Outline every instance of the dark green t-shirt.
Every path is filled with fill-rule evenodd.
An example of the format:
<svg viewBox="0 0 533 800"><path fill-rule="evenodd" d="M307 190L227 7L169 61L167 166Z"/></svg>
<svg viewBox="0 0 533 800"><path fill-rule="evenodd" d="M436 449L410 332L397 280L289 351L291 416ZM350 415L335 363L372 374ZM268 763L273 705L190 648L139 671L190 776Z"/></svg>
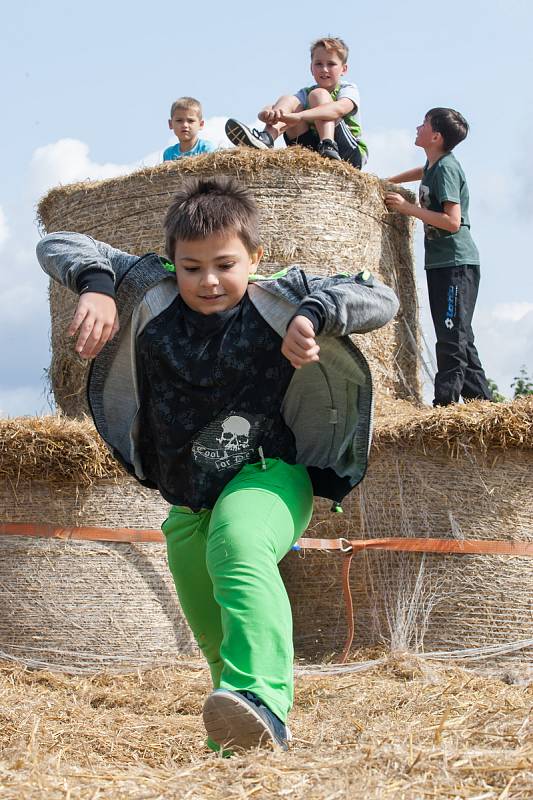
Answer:
<svg viewBox="0 0 533 800"><path fill-rule="evenodd" d="M460 203L461 209L461 227L455 234L424 223L425 268L429 269L465 265L479 265L479 253L470 233L470 226L468 213L469 203L469 194L465 176L460 164L452 153L447 153L429 168L427 161L419 190L419 199L421 207L438 212L442 212L444 202Z"/></svg>

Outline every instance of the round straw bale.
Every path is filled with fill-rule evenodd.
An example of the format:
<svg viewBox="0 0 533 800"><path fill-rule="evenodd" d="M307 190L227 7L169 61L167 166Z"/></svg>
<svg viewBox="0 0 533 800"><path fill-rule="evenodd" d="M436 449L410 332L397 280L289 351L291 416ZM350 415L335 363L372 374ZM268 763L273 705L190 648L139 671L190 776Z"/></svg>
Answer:
<svg viewBox="0 0 533 800"><path fill-rule="evenodd" d="M533 398L499 405L478 402L442 409L410 409L401 402L394 419L394 405L389 406L390 418L378 421L367 476L347 500L344 516L328 515L324 506L317 509L314 520L316 535L342 536L353 539L392 537L418 537L533 541ZM354 647L385 642L394 649L444 651L494 647L502 649L484 664L524 663L533 653L531 647L513 649L514 644L533 639L533 574L531 557L423 554L369 550L354 557L351 579L354 608L355 634ZM312 551L303 555L289 554L281 566L294 609L296 651L308 657L322 657L340 651L346 630L341 584L342 555Z"/></svg>
<svg viewBox="0 0 533 800"><path fill-rule="evenodd" d="M401 302L401 310L395 320L380 330L354 338L370 362L378 395L417 399L420 395L418 372L419 357L418 308L412 249L413 221L409 218L388 212L382 198L388 186L374 176L359 172L343 162L332 162L302 148L296 147L267 152L241 148L171 162L110 180L69 185L54 189L40 202L38 214L45 231L72 230L88 234L128 252L140 255L152 251L164 255L163 217L175 191L184 177L190 175L231 175L242 179L252 190L259 205L265 254L261 267L263 274L271 274L290 264L300 263L312 274L354 273L367 268L396 290ZM52 358L50 376L56 402L67 414L76 415L86 410L85 389L87 366L74 352L65 332L75 308L75 298L63 288L53 284L50 290L52 325Z"/></svg>
<svg viewBox="0 0 533 800"><path fill-rule="evenodd" d="M128 669L171 662L177 655L198 655L197 646L182 614L168 567L164 544L94 542L0 535L0 653L32 665L51 666L69 671L103 669ZM158 529L168 513L168 505L157 492L146 489L116 467L94 430L85 422L53 418L0 420L0 521L58 527L102 527L107 528Z"/></svg>

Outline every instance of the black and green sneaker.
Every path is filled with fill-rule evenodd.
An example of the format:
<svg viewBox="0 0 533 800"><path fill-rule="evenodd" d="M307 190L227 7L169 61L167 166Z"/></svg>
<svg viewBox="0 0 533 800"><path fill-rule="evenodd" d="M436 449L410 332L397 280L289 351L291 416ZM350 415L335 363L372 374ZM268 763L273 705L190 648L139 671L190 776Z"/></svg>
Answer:
<svg viewBox="0 0 533 800"><path fill-rule="evenodd" d="M317 148L317 152L322 156L334 160L341 160L338 146L334 140L328 139L324 139L319 142Z"/></svg>
<svg viewBox="0 0 533 800"><path fill-rule="evenodd" d="M266 131L259 131L255 128L251 129L234 119L228 119L225 126L225 131L228 138L235 146L246 146L258 149L269 149L274 147L274 140L270 133Z"/></svg>
<svg viewBox="0 0 533 800"><path fill-rule="evenodd" d="M203 720L209 739L225 749L253 749L259 746L270 746L287 750L291 735L289 728L267 707L255 693L248 691L239 692L225 689L217 689L208 696L203 709Z"/></svg>

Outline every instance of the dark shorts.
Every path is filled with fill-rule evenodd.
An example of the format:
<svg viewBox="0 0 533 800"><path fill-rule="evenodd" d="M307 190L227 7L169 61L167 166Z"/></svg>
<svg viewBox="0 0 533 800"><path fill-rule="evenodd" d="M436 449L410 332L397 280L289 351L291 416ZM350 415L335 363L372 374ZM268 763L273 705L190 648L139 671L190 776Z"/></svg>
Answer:
<svg viewBox="0 0 533 800"><path fill-rule="evenodd" d="M335 141L338 147L341 159L348 162L357 169L361 169L363 162L363 154L355 138L344 121L342 119L335 127ZM291 140L285 133L284 138L287 146L299 145L312 150L317 150L320 139L316 129L310 127L306 132Z"/></svg>

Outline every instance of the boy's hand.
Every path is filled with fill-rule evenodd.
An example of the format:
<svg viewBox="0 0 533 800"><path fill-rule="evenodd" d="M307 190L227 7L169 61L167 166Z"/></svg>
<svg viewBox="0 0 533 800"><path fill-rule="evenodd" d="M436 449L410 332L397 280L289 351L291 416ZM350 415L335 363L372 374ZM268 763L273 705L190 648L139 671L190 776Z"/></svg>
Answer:
<svg viewBox="0 0 533 800"><path fill-rule="evenodd" d="M301 121L300 112L286 112L282 110L284 109L279 109L279 113L278 120L282 122L288 126L294 125Z"/></svg>
<svg viewBox="0 0 533 800"><path fill-rule="evenodd" d="M316 342L314 326L307 317L297 315L291 322L284 337L281 350L282 354L288 359L294 368L298 369L306 364L319 361L319 352L320 348Z"/></svg>
<svg viewBox="0 0 533 800"><path fill-rule="evenodd" d="M114 299L106 295L94 292L88 292L80 296L76 311L68 330L68 335L72 336L79 331L79 335L75 347L77 353L83 358L93 358L101 351L104 346L117 332L119 328L117 309Z"/></svg>
<svg viewBox="0 0 533 800"><path fill-rule="evenodd" d="M259 120L266 124L276 124L279 120L279 109L276 109L271 106L267 106L261 110L258 115Z"/></svg>
<svg viewBox="0 0 533 800"><path fill-rule="evenodd" d="M388 209L391 211L406 215L412 214L413 204L406 200L403 196L398 193L387 193L384 199Z"/></svg>

